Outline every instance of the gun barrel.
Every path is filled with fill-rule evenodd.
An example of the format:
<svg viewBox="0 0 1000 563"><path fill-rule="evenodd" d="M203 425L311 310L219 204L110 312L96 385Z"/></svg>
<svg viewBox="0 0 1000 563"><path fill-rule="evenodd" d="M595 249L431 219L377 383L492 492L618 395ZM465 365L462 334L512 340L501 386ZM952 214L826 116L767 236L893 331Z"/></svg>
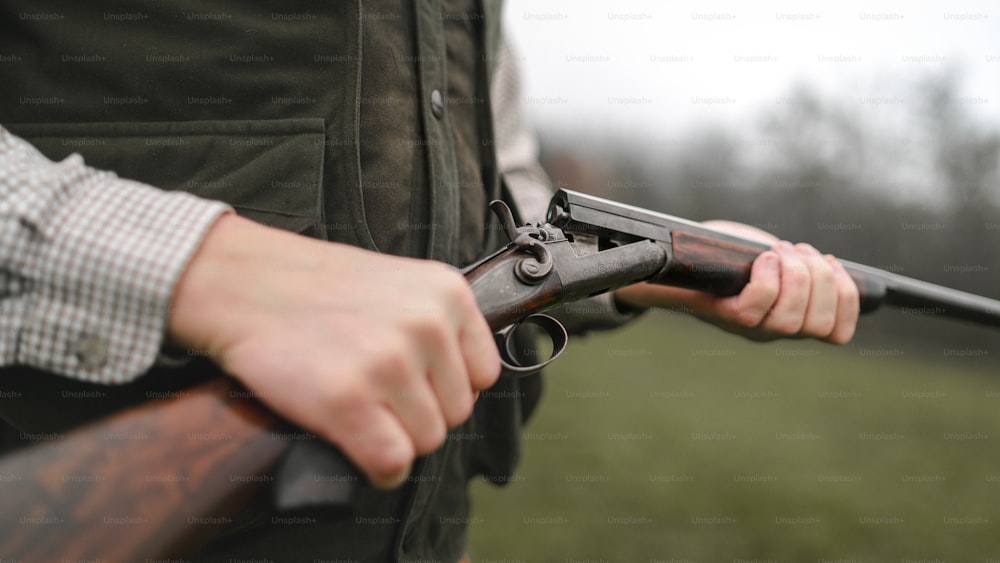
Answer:
<svg viewBox="0 0 1000 563"><path fill-rule="evenodd" d="M719 295L736 295L749 281L752 263L758 255L768 249L769 245L718 231L699 223L561 188L553 198L548 213L548 221L568 232L581 232L605 238L609 245L621 245L648 238L668 245L670 253L668 266L651 278L647 282L707 291ZM1000 327L1000 301L907 277L864 265L841 260L859 289L862 314L874 311L883 304L925 315L936 315L968 321L988 326Z"/></svg>
<svg viewBox="0 0 1000 563"><path fill-rule="evenodd" d="M863 307L864 313L875 309L880 304L886 304L913 314L949 317L988 326L1000 327L1000 300L989 298L915 279L849 261L841 261L859 286L865 285L866 304L869 308Z"/></svg>

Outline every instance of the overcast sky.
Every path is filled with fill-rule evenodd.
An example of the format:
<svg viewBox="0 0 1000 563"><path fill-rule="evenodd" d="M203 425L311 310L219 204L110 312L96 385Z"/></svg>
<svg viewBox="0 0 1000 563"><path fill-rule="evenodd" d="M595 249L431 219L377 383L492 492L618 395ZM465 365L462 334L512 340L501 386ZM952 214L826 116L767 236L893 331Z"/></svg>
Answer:
<svg viewBox="0 0 1000 563"><path fill-rule="evenodd" d="M654 136L706 121L737 124L782 101L794 83L809 83L847 104L854 104L877 120L892 115L905 117L918 110L905 95L906 87L924 75L954 69L962 73L961 101L984 119L1000 124L1000 3L983 1L889 2L794 2L788 1L722 2L539 0L508 0L505 17L508 32L519 47L525 77L529 116L541 127L556 124L595 133L611 128Z"/></svg>

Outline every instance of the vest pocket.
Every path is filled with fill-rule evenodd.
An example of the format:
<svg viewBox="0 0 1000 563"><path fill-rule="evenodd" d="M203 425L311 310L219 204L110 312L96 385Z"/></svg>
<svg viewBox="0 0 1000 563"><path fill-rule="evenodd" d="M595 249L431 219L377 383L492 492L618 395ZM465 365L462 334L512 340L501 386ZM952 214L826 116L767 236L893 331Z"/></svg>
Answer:
<svg viewBox="0 0 1000 563"><path fill-rule="evenodd" d="M60 160L73 153L80 153L90 166L167 190L183 190L202 197L228 202L241 215L264 224L324 239L322 185L325 138L325 121L319 117L275 120L21 124L4 124L14 133L32 143L50 159Z"/></svg>

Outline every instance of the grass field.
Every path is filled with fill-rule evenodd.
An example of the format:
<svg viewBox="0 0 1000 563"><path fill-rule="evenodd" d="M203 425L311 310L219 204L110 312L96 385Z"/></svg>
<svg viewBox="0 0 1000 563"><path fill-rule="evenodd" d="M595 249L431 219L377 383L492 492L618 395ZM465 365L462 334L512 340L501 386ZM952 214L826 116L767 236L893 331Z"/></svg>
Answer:
<svg viewBox="0 0 1000 563"><path fill-rule="evenodd" d="M481 481L474 484L476 517L471 524L472 552L477 562L656 561L1000 561L1000 378L989 348L915 349L879 343L878 335L861 333L855 344L842 348L799 340L755 345L678 315L652 314L625 329L576 341L548 373L546 399L525 433L524 462L511 484L501 489ZM948 330L951 323L940 321L931 330Z"/></svg>

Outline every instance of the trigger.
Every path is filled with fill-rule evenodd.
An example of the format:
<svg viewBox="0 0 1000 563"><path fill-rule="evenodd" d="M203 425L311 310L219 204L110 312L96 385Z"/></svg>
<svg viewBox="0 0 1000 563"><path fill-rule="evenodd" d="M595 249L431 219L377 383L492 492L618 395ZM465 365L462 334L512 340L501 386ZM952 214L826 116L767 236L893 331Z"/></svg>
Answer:
<svg viewBox="0 0 1000 563"><path fill-rule="evenodd" d="M564 326L557 320L547 315L539 314L532 314L522 320L507 326L496 333L495 337L503 368L503 374L520 377L536 373L553 361L562 353L568 342L568 336ZM550 339L552 347L552 351L549 357L541 362L525 365L517 360L516 345L514 335L523 324L530 324L542 329Z"/></svg>

